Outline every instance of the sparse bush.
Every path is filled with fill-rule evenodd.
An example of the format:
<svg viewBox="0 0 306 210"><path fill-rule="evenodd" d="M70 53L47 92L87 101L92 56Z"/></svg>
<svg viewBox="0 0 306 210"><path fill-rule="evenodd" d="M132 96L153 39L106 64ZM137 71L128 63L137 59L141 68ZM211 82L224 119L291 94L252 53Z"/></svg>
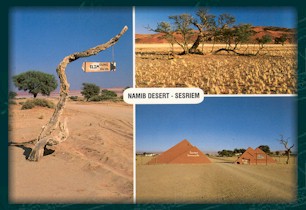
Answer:
<svg viewBox="0 0 306 210"><path fill-rule="evenodd" d="M100 95L95 95L89 98L88 101L104 101L106 100L117 101L117 94L115 92L104 89L105 90L102 90Z"/></svg>
<svg viewBox="0 0 306 210"><path fill-rule="evenodd" d="M49 108L53 108L55 107L54 103L45 99L35 99L31 100L27 100L27 101L23 103L21 108L22 110L27 109L31 109L35 107L36 106L46 107Z"/></svg>
<svg viewBox="0 0 306 210"><path fill-rule="evenodd" d="M31 109L35 107L35 105L33 101L31 100L27 100L27 101L23 103L21 109L23 110L27 109Z"/></svg>
<svg viewBox="0 0 306 210"><path fill-rule="evenodd" d="M74 101L77 101L78 100L78 96L71 96L68 98Z"/></svg>
<svg viewBox="0 0 306 210"><path fill-rule="evenodd" d="M9 100L9 104L14 105L16 105L18 103L14 100Z"/></svg>
<svg viewBox="0 0 306 210"><path fill-rule="evenodd" d="M105 98L113 98L117 97L117 94L115 92L107 90L108 89L103 89L101 92L101 96L103 96Z"/></svg>
<svg viewBox="0 0 306 210"><path fill-rule="evenodd" d="M96 95L91 97L87 100L90 101L99 101L103 100L103 97L100 95Z"/></svg>
<svg viewBox="0 0 306 210"><path fill-rule="evenodd" d="M53 108L55 107L54 103L48 100L44 99L34 99L33 101L35 105L35 106L39 106L44 107Z"/></svg>
<svg viewBox="0 0 306 210"><path fill-rule="evenodd" d="M10 91L8 97L9 95L9 99L15 99L17 95L17 93L13 91Z"/></svg>
<svg viewBox="0 0 306 210"><path fill-rule="evenodd" d="M81 93L87 101L94 96L95 96L99 95L100 89L100 87L92 83L82 83L83 87Z"/></svg>

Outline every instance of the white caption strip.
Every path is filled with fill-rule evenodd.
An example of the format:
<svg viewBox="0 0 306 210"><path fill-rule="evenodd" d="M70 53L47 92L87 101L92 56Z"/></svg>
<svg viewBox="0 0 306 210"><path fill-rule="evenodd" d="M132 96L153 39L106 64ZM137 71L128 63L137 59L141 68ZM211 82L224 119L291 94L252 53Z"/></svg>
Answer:
<svg viewBox="0 0 306 210"><path fill-rule="evenodd" d="M131 104L197 104L201 103L204 99L204 93L202 89L198 88L129 88L124 91L123 96L124 102Z"/></svg>

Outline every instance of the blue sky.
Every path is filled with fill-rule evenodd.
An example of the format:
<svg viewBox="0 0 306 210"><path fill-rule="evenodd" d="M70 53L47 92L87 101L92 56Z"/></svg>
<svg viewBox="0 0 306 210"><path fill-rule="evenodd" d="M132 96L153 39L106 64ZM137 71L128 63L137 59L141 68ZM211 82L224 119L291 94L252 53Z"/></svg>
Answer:
<svg viewBox="0 0 306 210"><path fill-rule="evenodd" d="M296 28L296 12L294 8L288 7L240 7L242 8L234 7L209 7L209 13L217 16L224 13L228 13L236 17L236 23L249 23L255 26L275 26L292 28ZM135 29L135 33L141 34L144 33L153 33L144 28L149 25L150 27L155 28L157 23L164 21L169 21L168 16L173 15L177 15L185 13L194 15L199 7L136 7L135 12L135 20L136 24Z"/></svg>
<svg viewBox="0 0 306 210"><path fill-rule="evenodd" d="M66 56L72 53L82 51L106 42L121 31L126 24L129 28L114 47L115 59L117 63L117 71L109 73L84 73L81 68L83 61L94 61L105 62L112 61L112 49L110 48L95 56L80 59L68 65L66 72L72 90L80 89L83 82L91 82L105 88L114 87L121 87L132 86L133 79L132 54L132 7L89 8L71 7L28 8L24 7L20 8L17 7L10 10L10 45L9 54L10 56L9 71L12 76L28 70L37 70L56 75L56 68L60 61Z"/></svg>
<svg viewBox="0 0 306 210"><path fill-rule="evenodd" d="M202 103L197 105L137 105L136 114L136 152L142 152L147 151L156 152L165 151L182 140L186 139L203 151L218 151L224 149L244 148L253 147L254 149L260 145L269 145L272 151L283 150L283 146L278 141L281 133L285 138L289 138L289 144L296 143L296 123L297 119L296 112L296 97L206 97ZM293 148L296 150L297 146Z"/></svg>

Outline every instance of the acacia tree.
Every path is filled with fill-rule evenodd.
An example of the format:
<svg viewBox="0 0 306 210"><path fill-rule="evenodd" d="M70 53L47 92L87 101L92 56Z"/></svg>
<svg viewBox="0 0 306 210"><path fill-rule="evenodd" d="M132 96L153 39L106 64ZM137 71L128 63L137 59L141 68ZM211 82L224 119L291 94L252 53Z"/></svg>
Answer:
<svg viewBox="0 0 306 210"><path fill-rule="evenodd" d="M187 14L180 14L182 15L169 16L168 18L173 22L172 24L168 22L164 21L159 23L157 23L157 27L154 29L147 27L147 29L148 29L155 32L162 33L164 38L170 43L173 48L173 43L177 43L183 50L184 51L180 54L187 54L189 53L189 49L188 45L190 42L193 35L193 31L191 27L193 19L191 15Z"/></svg>
<svg viewBox="0 0 306 210"><path fill-rule="evenodd" d="M290 154L291 154L291 150L294 146L294 143L290 148L288 145L288 139L290 138L284 139L283 135L279 135L281 136L281 139L279 141L285 148L285 153L287 156L286 164L289 164Z"/></svg>
<svg viewBox="0 0 306 210"><path fill-rule="evenodd" d="M52 91L56 89L58 85L54 75L38 71L27 71L14 76L13 77L13 82L16 87L20 90L28 91L35 99L37 96L39 92L43 95L47 95L49 96Z"/></svg>
<svg viewBox="0 0 306 210"><path fill-rule="evenodd" d="M201 9L196 12L197 18L193 18L192 20L192 24L198 29L198 34L197 38L192 46L189 50L189 53L198 53L199 51L197 49L200 43L204 43L205 33L205 31L211 31L214 27L215 29L216 24L215 20L215 16L213 15L208 14L208 10L206 9Z"/></svg>
<svg viewBox="0 0 306 210"><path fill-rule="evenodd" d="M259 46L258 50L256 54L258 54L260 50L261 51L264 47L264 45L272 41L272 37L271 36L266 34L267 35L263 35L260 39L259 37L257 38L256 39L257 42Z"/></svg>
<svg viewBox="0 0 306 210"><path fill-rule="evenodd" d="M88 57L94 55L98 54L99 52L103 51L117 43L121 36L129 29L126 25L121 31L121 32L107 42L103 44L97 46L86 50L82 52L73 53L65 57L58 65L56 70L58 75L60 79L60 96L59 101L56 107L54 112L49 121L45 126L43 126L41 131L36 141L35 145L28 158L28 160L33 161L38 161L42 157L44 152L44 148L48 145L56 145L66 140L69 136L69 132L67 126L67 118L62 122L60 122L60 118L66 103L68 97L70 84L68 83L65 71L68 64L80 58ZM55 132L57 128L60 132Z"/></svg>

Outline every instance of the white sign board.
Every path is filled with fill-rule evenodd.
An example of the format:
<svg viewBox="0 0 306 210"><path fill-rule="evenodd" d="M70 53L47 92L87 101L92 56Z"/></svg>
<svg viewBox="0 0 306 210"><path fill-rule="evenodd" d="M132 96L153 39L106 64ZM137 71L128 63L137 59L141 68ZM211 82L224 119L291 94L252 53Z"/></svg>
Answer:
<svg viewBox="0 0 306 210"><path fill-rule="evenodd" d="M83 71L86 72L105 72L116 71L116 63L114 62L83 62L82 67Z"/></svg>

